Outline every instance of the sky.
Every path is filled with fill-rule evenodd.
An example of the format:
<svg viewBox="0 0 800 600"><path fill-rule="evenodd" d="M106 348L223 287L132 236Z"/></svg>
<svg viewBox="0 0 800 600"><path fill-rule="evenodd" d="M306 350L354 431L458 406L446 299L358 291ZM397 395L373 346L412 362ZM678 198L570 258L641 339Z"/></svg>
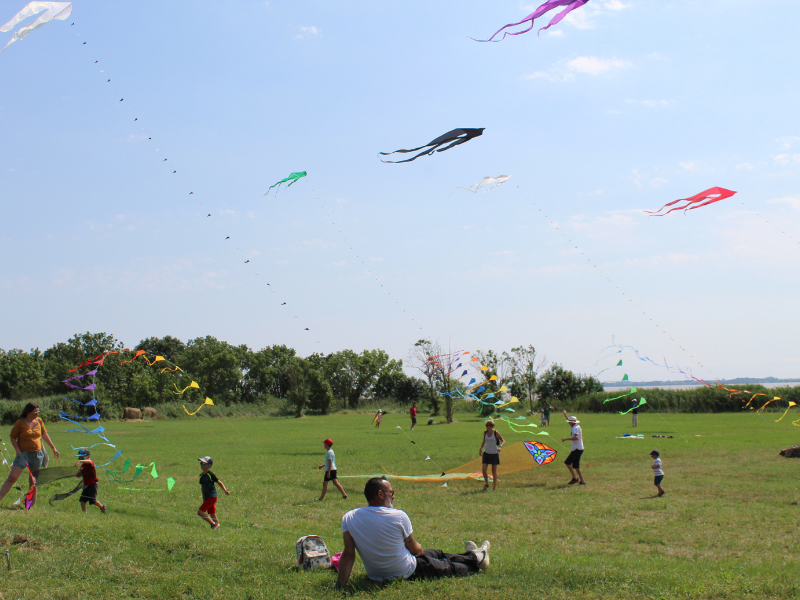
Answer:
<svg viewBox="0 0 800 600"><path fill-rule="evenodd" d="M433 340L452 350L505 350L524 345L576 372L593 374L621 359L630 380L683 379L677 367L703 378L800 377L800 359L793 340L800 324L800 149L797 2L737 0L592 0L553 28L488 43L475 42L534 11L538 3L496 0L372 2L290 1L75 1L68 21L53 21L0 52L0 255L0 348L44 349L81 332L108 332L131 347L146 337L171 335L186 340L207 335L255 349L286 343L301 355L380 348L404 360L417 339ZM404 164L383 164L377 153L420 146L454 128L486 128L482 136L444 152ZM715 186L737 191L733 197L700 209L653 218L644 213ZM456 189L499 174L512 179L485 194ZM630 350L609 357L612 340L670 366L672 371L638 360ZM24 8L24 0L0 0L0 24ZM309 174L294 185L265 193L276 181L303 169ZM622 373L611 369L602 378L620 379Z"/></svg>

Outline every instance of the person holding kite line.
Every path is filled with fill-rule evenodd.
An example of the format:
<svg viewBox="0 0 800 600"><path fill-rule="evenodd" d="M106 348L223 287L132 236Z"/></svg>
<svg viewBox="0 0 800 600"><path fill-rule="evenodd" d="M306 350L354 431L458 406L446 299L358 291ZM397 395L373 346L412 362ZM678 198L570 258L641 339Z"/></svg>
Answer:
<svg viewBox="0 0 800 600"><path fill-rule="evenodd" d="M380 408L377 412L373 421L375 424L375 429L379 429L382 419L382 411Z"/></svg>
<svg viewBox="0 0 800 600"><path fill-rule="evenodd" d="M562 438L561 441L571 441L571 451L565 462L572 476L571 480L567 483L571 485L578 483L581 485L586 485L580 467L580 459L584 449L582 438L582 431L579 425L579 420L574 416L568 416L566 410L563 410L564 417L571 426L571 436L568 438Z"/></svg>
<svg viewBox="0 0 800 600"><path fill-rule="evenodd" d="M632 402L633 407L631 411L632 419L632 427L638 427L638 410L639 400L634 398Z"/></svg>
<svg viewBox="0 0 800 600"><path fill-rule="evenodd" d="M505 441L501 434L494 429L494 421L490 419L485 422L486 428L479 451L479 456L482 456L482 472L485 482L482 492L489 488L488 471L489 464L492 466L492 490L495 491L497 480L497 470L499 463L499 454Z"/></svg>
<svg viewBox="0 0 800 600"><path fill-rule="evenodd" d="M413 431L417 421L416 417L418 412L416 402L414 402L410 408L409 412L411 420L411 426L410 430Z"/></svg>
<svg viewBox="0 0 800 600"><path fill-rule="evenodd" d="M24 470L28 469L32 472L38 472L42 467L44 456L42 445L42 438L50 446L55 457L59 459L60 455L50 438L42 421L39 417L40 408L36 403L27 403L10 433L10 440L16 452L16 457L12 464L9 476L0 489L0 501L6 495ZM34 487L31 508L36 504L36 491ZM32 474L29 475L31 487L35 483Z"/></svg>
<svg viewBox="0 0 800 600"><path fill-rule="evenodd" d="M404 511L393 508L395 493L391 483L384 477L375 477L367 481L363 492L369 505L349 511L342 517L344 548L339 565L339 575L335 586L337 590L344 588L348 583L355 560L357 550L363 563L367 576L374 581L385 581L397 579L430 579L448 576L469 576L486 569L489 565L490 541L484 541L480 547L472 541L466 542L464 554L450 554L436 549L424 549L415 539L410 519Z"/></svg>

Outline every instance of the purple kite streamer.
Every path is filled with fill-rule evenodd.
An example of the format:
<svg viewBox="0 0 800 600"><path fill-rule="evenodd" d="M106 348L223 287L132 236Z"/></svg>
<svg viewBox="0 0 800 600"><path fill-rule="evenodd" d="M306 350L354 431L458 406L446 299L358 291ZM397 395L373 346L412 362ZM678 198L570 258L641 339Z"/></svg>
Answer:
<svg viewBox="0 0 800 600"><path fill-rule="evenodd" d="M546 27L542 27L539 31L546 29L558 23L572 11L586 4L590 0L547 0L544 4L540 5L535 11L517 23L508 24L501 28L487 40L474 40L481 42L497 42L501 41L508 35L518 35L529 32L533 27L535 19L543 15L553 9L560 6L566 6L566 8L553 17ZM528 28L518 32L505 32L504 30L510 27L518 26L530 20L530 25ZM499 40L493 40L502 31L504 37Z"/></svg>
<svg viewBox="0 0 800 600"><path fill-rule="evenodd" d="M92 391L96 389L96 385L97 384L93 383L88 386L84 387L77 386L68 382L69 381L63 381L64 384L74 389L76 389L88 391Z"/></svg>

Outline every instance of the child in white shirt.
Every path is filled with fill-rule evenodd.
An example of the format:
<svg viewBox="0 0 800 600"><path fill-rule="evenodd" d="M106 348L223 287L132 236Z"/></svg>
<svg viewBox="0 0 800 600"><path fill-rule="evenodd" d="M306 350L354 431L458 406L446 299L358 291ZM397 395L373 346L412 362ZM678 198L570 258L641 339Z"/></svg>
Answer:
<svg viewBox="0 0 800 600"><path fill-rule="evenodd" d="M651 467L654 472L654 484L657 488L658 492L657 497L663 496L665 492L661 485L664 475L662 464L658 450L653 450L649 455L655 460Z"/></svg>

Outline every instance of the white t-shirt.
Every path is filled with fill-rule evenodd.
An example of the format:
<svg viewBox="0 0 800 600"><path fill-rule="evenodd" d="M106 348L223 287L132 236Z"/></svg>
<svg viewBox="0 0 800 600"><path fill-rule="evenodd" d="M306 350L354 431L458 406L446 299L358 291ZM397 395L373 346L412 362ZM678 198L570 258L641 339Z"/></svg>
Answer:
<svg viewBox="0 0 800 600"><path fill-rule="evenodd" d="M584 447L582 439L582 432L581 428L578 424L574 424L571 428L571 436L578 435L577 440L571 440L571 450L584 450Z"/></svg>
<svg viewBox="0 0 800 600"><path fill-rule="evenodd" d="M342 517L342 530L351 534L368 576L371 580L380 581L410 577L416 569L416 559L406 547L404 541L413 531L410 519L404 511L392 508L367 506L349 511Z"/></svg>
<svg viewBox="0 0 800 600"><path fill-rule="evenodd" d="M663 476L664 474L663 470L662 469L662 463L660 458L655 458L653 465L655 467L654 471L654 475L657 476Z"/></svg>

